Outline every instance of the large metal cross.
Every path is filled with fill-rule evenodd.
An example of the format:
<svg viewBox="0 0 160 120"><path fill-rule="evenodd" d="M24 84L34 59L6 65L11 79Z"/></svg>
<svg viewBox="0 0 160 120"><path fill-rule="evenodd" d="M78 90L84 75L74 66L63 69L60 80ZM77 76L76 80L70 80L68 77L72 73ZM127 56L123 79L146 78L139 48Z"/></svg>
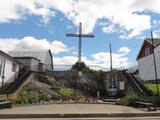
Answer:
<svg viewBox="0 0 160 120"><path fill-rule="evenodd" d="M82 24L80 21L79 26L79 33L77 34L73 33L69 33L65 35L68 37L78 37L79 38L78 51L78 62L81 62L81 55L82 41L82 37L92 38L95 36L91 34L82 34Z"/></svg>

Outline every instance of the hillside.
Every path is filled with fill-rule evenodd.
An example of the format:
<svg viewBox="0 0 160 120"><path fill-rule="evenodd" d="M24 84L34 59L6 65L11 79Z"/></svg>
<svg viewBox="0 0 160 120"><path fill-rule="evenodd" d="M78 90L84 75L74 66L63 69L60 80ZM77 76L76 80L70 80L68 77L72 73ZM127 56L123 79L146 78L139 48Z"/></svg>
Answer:
<svg viewBox="0 0 160 120"><path fill-rule="evenodd" d="M89 71L85 73L83 72L81 77L78 77L78 71L74 70L70 71L64 71L54 72L53 74L43 73L38 73L34 72L32 73L32 77L30 77L25 81L27 81L18 91L19 94L22 91L26 91L31 94L34 93L42 94L48 96L54 97L56 98L61 96L59 92L60 89L64 88L68 88L72 89L75 94L91 96L96 96L98 90L99 91L103 94L101 95L105 94L105 90L102 78L101 77L101 72L99 71Z"/></svg>

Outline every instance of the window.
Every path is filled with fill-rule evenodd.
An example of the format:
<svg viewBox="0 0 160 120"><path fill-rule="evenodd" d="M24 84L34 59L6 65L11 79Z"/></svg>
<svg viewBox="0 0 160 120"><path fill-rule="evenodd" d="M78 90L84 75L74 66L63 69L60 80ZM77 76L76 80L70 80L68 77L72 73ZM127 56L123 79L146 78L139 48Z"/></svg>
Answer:
<svg viewBox="0 0 160 120"><path fill-rule="evenodd" d="M150 48L146 48L145 51L145 56L151 55L150 54Z"/></svg>
<svg viewBox="0 0 160 120"><path fill-rule="evenodd" d="M12 63L12 72L16 72L17 66L15 63Z"/></svg>

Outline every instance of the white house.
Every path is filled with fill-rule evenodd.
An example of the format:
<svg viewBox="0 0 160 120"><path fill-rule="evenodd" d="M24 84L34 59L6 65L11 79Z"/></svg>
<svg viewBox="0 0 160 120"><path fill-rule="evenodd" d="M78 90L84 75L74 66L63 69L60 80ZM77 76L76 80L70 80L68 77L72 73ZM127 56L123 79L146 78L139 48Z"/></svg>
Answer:
<svg viewBox="0 0 160 120"><path fill-rule="evenodd" d="M151 80L155 80L156 76L155 78L155 71L154 62L153 55L152 40L151 38L145 38L145 39L139 52L138 57L137 55L138 67L139 75L141 79L147 81ZM157 75L159 80L160 78L160 39L154 38L154 42L153 47L154 45L155 58L157 69Z"/></svg>
<svg viewBox="0 0 160 120"><path fill-rule="evenodd" d="M20 63L12 57L4 52L0 50L0 82L1 82L0 84L2 84L2 82L10 82L16 79L16 78L18 74L19 69L19 65Z"/></svg>
<svg viewBox="0 0 160 120"><path fill-rule="evenodd" d="M23 64L31 67L31 71L32 69L33 71L41 69L42 70L48 69L49 70L53 70L53 65L52 54L50 50L48 49L41 49L37 50L39 49L34 50L30 49L31 50L27 49L29 50L18 50L10 51L9 54L10 55L17 60Z"/></svg>

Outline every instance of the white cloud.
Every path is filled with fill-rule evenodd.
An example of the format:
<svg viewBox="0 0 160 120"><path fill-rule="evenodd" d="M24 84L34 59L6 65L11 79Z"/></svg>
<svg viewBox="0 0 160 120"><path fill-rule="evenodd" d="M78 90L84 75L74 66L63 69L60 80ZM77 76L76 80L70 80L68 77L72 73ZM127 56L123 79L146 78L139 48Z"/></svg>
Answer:
<svg viewBox="0 0 160 120"><path fill-rule="evenodd" d="M111 24L113 25L111 25L103 27L103 32L108 33L112 33L116 31L115 25Z"/></svg>
<svg viewBox="0 0 160 120"><path fill-rule="evenodd" d="M25 18L25 15L34 15L41 16L43 19L44 23L47 23L48 22L50 17L53 16L54 16L54 12L51 9L44 5L37 3L40 1L38 0L4 0L6 1L0 0L0 22L10 22L12 20L20 20Z"/></svg>
<svg viewBox="0 0 160 120"><path fill-rule="evenodd" d="M77 2L77 4L73 7L72 11L67 12L69 13L73 13L75 16L74 15L71 19L77 26L79 21L80 21L83 23L84 27L84 32L92 32L94 28L97 21L97 20L102 19L106 19L110 21L113 25L119 25L119 27L125 29L128 33L126 37L127 39L138 35L145 30L151 28L150 17L149 15L140 14L136 13L139 12L143 11L147 9L154 11L158 11L160 9L152 9L154 5L158 4L158 2L154 2L149 0L145 1L143 1L144 3L140 6L142 7L136 7L136 5L138 2L138 0L136 0L137 3L136 4L134 0L125 1L127 0L118 0L120 1L114 0L110 1L102 0L97 0L99 1L93 0L81 0ZM149 4L147 3L151 3L150 5L152 4L152 6L148 6L144 4ZM63 12L63 10L61 10L59 11Z"/></svg>
<svg viewBox="0 0 160 120"><path fill-rule="evenodd" d="M51 49L54 55L53 56L53 60L54 64L59 65L73 65L78 59L76 54L76 56L74 55L64 56L60 57L58 54L62 52L67 52L71 50L75 51L73 50L75 49L70 48L62 42L56 40L51 42L46 39L37 39L31 36L28 36L21 39L16 39L10 38L6 39L0 38L0 49L6 51L6 52L17 49ZM93 54L88 57L82 55L82 61L84 61L87 65L98 66L99 66L104 69L108 69L110 65L110 56L109 52L100 52ZM130 50L128 47L122 47L117 51L119 52L115 53L112 54L113 58L113 67L118 68L124 67L128 67L128 66L130 63L127 56L129 54Z"/></svg>
<svg viewBox="0 0 160 120"><path fill-rule="evenodd" d="M12 39L14 38L4 39L0 38L0 48L1 50L8 51L16 49L51 49L51 50L55 55L62 52L66 52L70 50L71 49L67 47L69 46L66 46L63 42L59 41L56 40L51 42L46 39L37 39L31 36L27 36L21 39Z"/></svg>
<svg viewBox="0 0 160 120"><path fill-rule="evenodd" d="M160 20L153 20L153 24L158 25L160 24Z"/></svg>
<svg viewBox="0 0 160 120"><path fill-rule="evenodd" d="M159 38L160 36L160 30L157 30L153 32L153 37L155 38Z"/></svg>
<svg viewBox="0 0 160 120"><path fill-rule="evenodd" d="M114 0L62 0L0 0L0 22L8 22L12 20L17 20L24 19L26 15L35 15L40 16L42 17L44 22L47 23L52 15L53 17L56 9L57 10L61 12L70 20L76 25L81 21L83 24L83 28L84 32L92 32L94 28L97 21L101 19L107 20L108 21L112 24L114 25L118 25L119 27L114 29L124 29L127 34L125 34L121 33L121 38L123 38L128 39L136 36L141 34L144 31L151 28L151 17L147 14L138 14L138 12L142 12L146 10L149 10L156 13L160 14L160 0L118 0L120 1ZM104 31L105 33L105 29L104 27Z"/></svg>
<svg viewBox="0 0 160 120"><path fill-rule="evenodd" d="M59 41L54 41L51 43L51 47L53 48L51 48L55 55L56 54L57 54L61 52L66 52L70 50L72 48L68 48L67 45L66 46L63 42Z"/></svg>
<svg viewBox="0 0 160 120"><path fill-rule="evenodd" d="M127 56L122 56L121 54L113 53L112 56L113 67L116 68L125 68L129 66L130 64L129 60ZM99 64L100 65L103 67L109 68L110 66L110 59L109 52L99 52L101 53L97 53L91 56L93 56L93 57Z"/></svg>
<svg viewBox="0 0 160 120"><path fill-rule="evenodd" d="M99 52L94 54L93 55L92 53L91 58L88 58L84 56L82 56L82 62L83 60L86 64L87 65L97 68L100 68L104 70L109 70L110 64L110 53L108 52ZM129 54L130 50L130 49L126 47L123 47L119 49L117 53L113 53L112 55L113 63L113 67L116 68L126 68L132 63L130 63L128 58L127 55ZM55 65L72 65L78 60L76 56L70 56L56 57L56 55L53 59Z"/></svg>
<svg viewBox="0 0 160 120"><path fill-rule="evenodd" d="M57 65L72 65L77 61L77 57L73 56L68 56L58 57L54 56L53 59L54 64Z"/></svg>
<svg viewBox="0 0 160 120"><path fill-rule="evenodd" d="M112 53L112 57L113 67L116 68L128 67L130 64L129 60L127 56L129 54L130 50L128 47L121 47L118 52L119 53ZM95 61L99 64L104 67L105 66L109 68L110 66L110 53L108 52L100 52L98 53L92 55L92 56Z"/></svg>
<svg viewBox="0 0 160 120"><path fill-rule="evenodd" d="M127 47L121 47L119 50L119 52L125 54L123 55L127 55L131 50Z"/></svg>

